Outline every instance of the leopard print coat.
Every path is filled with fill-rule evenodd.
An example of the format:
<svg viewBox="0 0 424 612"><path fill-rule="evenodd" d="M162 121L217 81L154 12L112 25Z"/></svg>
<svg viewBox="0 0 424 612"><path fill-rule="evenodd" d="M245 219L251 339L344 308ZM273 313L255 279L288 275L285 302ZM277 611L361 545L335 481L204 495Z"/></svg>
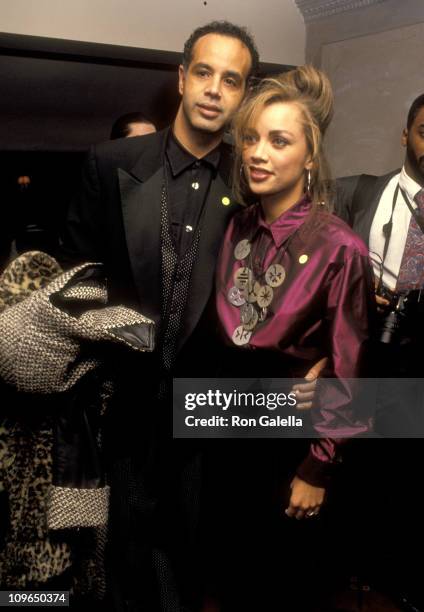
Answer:
<svg viewBox="0 0 424 612"><path fill-rule="evenodd" d="M0 312L30 296L33 291L45 286L55 278L60 275L62 271L57 261L45 253L36 251L31 251L21 255L12 261L0 276Z"/></svg>
<svg viewBox="0 0 424 612"><path fill-rule="evenodd" d="M0 544L0 587L11 589L44 589L53 581L77 596L89 593L103 593L104 585L99 583L98 563L95 555L97 539L106 535L87 529L77 532L61 531L55 532L50 530L47 523L49 496L52 483L52 454L53 434L51 418L43 416L43 410L32 404L37 400L32 400L30 415L0 418L0 492L8 509L8 515L1 516L3 540ZM29 252L23 254L13 261L0 276L0 312L32 295L34 291L47 285L62 273L60 266L53 258L42 252ZM7 406L21 401L4 388L0 389L3 401ZM17 412L17 406L8 411L9 415Z"/></svg>

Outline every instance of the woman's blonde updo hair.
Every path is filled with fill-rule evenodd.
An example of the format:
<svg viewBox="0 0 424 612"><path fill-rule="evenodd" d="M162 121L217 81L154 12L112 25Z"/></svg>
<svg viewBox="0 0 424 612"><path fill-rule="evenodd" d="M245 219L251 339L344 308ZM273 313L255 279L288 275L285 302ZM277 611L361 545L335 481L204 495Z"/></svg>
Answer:
<svg viewBox="0 0 424 612"><path fill-rule="evenodd" d="M323 204L330 209L330 195L329 191L330 179L329 168L323 152L323 137L331 120L333 112L333 94L330 82L324 73L310 65L306 65L270 78L264 79L257 88L250 94L235 117L233 126L235 145L235 160L233 186L236 197L240 202L245 202L249 192L246 182L242 173L242 157L245 131L254 126L259 115L265 107L277 102L293 102L300 108L307 145L313 161L313 166L311 170L311 184L310 195L314 204Z"/></svg>

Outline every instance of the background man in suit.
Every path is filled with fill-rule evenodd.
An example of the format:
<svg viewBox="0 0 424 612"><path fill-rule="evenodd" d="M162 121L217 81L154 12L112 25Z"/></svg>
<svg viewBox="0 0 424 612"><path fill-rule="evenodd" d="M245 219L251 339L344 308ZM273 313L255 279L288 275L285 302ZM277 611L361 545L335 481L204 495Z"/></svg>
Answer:
<svg viewBox="0 0 424 612"><path fill-rule="evenodd" d="M111 132L110 139L113 140L120 138L125 138L144 135L156 132L156 128L154 124L144 113L138 112L132 112L121 116L117 119L115 121L112 127Z"/></svg>
<svg viewBox="0 0 424 612"><path fill-rule="evenodd" d="M172 408L170 400L170 382L174 374L211 375L210 365L214 352L214 327L208 307L213 288L215 264L225 227L236 208L229 186L231 148L222 141L225 128L242 101L249 76L257 70L258 54L254 42L246 30L227 22L214 22L195 30L185 44L183 62L179 69L179 89L182 99L173 127L154 134L108 142L92 148L84 169L82 191L70 209L63 247L66 260L73 263L90 260L104 262L108 280L110 301L135 308L154 320L157 328L157 346L154 353L123 362L117 350L110 359L120 380L114 408L109 412L109 443L105 452L111 460L113 501L112 512L112 547L115 607L121 610L182 610L183 603L197 605L194 585L199 586L194 542L199 496L199 456L192 444L172 444ZM209 357L207 366L202 357L206 350Z"/></svg>
<svg viewBox="0 0 424 612"><path fill-rule="evenodd" d="M351 225L369 246L378 286L377 302L382 306L389 304L390 293L384 297L381 293L405 291L420 289L424 286L424 237L416 218L417 214L423 214L424 182L424 93L414 100L408 114L407 125L402 134L402 146L406 147L406 154L403 168L380 177L369 175L361 175L339 179L338 186L336 212ZM410 253L413 241L414 252Z"/></svg>
<svg viewBox="0 0 424 612"><path fill-rule="evenodd" d="M424 93L414 100L409 111L401 141L406 150L403 168L380 177L365 175L344 178L337 181L337 195L336 212L353 227L369 246L376 278L376 295L379 311L371 359L373 375L388 379L379 388L375 430L381 434L397 437L424 436L424 402L422 381L400 385L394 378L413 377L424 379L422 348L424 337L424 168ZM370 532L371 553L367 556L371 574L376 575L387 587L407 594L417 606L424 606L419 571L411 556L411 546L418 550L423 546L423 532L420 516L411 510L421 474L423 439L399 440L365 440L362 449L362 463L369 480L361 478L361 491L357 499L368 499L366 515L359 506L354 518L363 515L359 533ZM363 555L360 564L364 568Z"/></svg>
<svg viewBox="0 0 424 612"><path fill-rule="evenodd" d="M423 327L421 321L424 314L424 296L421 292L424 287L424 93L415 99L408 113L407 124L402 134L402 145L407 148L403 168L380 177L364 175L343 178L337 181L336 212L351 225L369 246L376 279L376 299L381 313L377 323L375 348L377 364L373 366L375 375L386 377L423 376L420 354ZM393 316L393 311L400 313Z"/></svg>

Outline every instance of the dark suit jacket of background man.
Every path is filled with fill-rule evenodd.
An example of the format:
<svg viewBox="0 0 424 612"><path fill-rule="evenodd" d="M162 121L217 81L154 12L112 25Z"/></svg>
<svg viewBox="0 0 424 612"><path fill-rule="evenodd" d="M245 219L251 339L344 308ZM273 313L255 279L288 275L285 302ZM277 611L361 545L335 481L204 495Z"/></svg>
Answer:
<svg viewBox="0 0 424 612"><path fill-rule="evenodd" d="M396 170L379 177L372 175L358 175L340 178L336 182L336 190L335 213L349 224L355 232L361 236L365 243L369 246L369 237L371 227L382 193L392 177L401 170Z"/></svg>
<svg viewBox="0 0 424 612"><path fill-rule="evenodd" d="M398 432L399 439L364 440L360 448L361 452L355 455L355 471L369 476L361 479L360 507L356 510L353 501L352 508L352 521L358 524L358 536L366 530L373 533L375 541L374 552L369 551L368 567L364 567L363 550L359 551L361 570L377 576L382 584L404 593L413 593L421 584L408 549L408 542L419 540L422 546L422 528L400 500L402 493L414 491L418 478L418 468L422 454L422 439L402 439L423 429L422 405L414 385L408 390L412 396L408 398L406 388L402 387L393 380L387 379L381 386L379 394L376 431L385 436L387 432ZM361 237L368 246L371 226L384 190L393 176L399 173L398 169L382 176L362 175L341 178L336 181L335 212L349 224ZM418 333L415 346L405 354L403 348L386 346L377 343L370 359L370 375L383 377L424 376ZM375 513L363 512L363 498L368 500L367 509L376 509ZM412 364L413 370L409 369L408 363ZM418 410L413 408L418 402Z"/></svg>
<svg viewBox="0 0 424 612"><path fill-rule="evenodd" d="M365 242L369 247L370 241L370 230L382 195L391 178L399 173L400 168L382 176L367 175L365 174L337 179L336 186L335 213L349 224L352 228ZM419 343L422 338L423 328L416 330L412 342L408 346L402 345L401 350L388 346L375 346L379 351L376 360L373 364L373 376L389 377L422 376L424 372L421 363ZM396 227L393 227L393 235L396 231ZM379 371L374 368L379 365L380 361Z"/></svg>

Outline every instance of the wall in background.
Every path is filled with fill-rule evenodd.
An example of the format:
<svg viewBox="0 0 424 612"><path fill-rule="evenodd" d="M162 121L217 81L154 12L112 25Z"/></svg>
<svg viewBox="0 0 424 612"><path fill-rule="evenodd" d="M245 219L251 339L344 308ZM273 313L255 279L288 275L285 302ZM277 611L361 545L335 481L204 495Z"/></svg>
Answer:
<svg viewBox="0 0 424 612"><path fill-rule="evenodd" d="M323 45L352 38L394 29L424 21L424 0L349 0L349 2L337 2L325 0L303 0L321 7L322 18L317 17L307 22L306 60L320 66ZM331 15L327 15L326 6L335 4L350 6L351 10L345 10L336 11Z"/></svg>
<svg viewBox="0 0 424 612"><path fill-rule="evenodd" d="M335 94L335 115L326 140L329 159L335 176L350 175L365 172L381 174L402 165L404 151L400 145L400 138L410 104L415 97L424 91L423 59L424 55L424 0L386 0L357 10L348 11L312 21L307 24L306 59L327 71L333 85Z"/></svg>
<svg viewBox="0 0 424 612"><path fill-rule="evenodd" d="M305 52L305 26L301 14L293 0L268 0L264 3L256 0L185 0L181 2L171 2L167 0L74 0L40 0L28 2L28 0L2 0L0 4L0 27L3 32L64 39L174 51L181 51L185 40L194 28L213 19L225 19L248 26L255 35L263 61L287 64L300 64L304 62Z"/></svg>
<svg viewBox="0 0 424 612"><path fill-rule="evenodd" d="M327 136L327 150L335 176L356 174L363 172L382 174L403 165L404 151L400 144L401 133L412 101L424 91L423 65L424 49L424 22L419 24L327 45L323 48L322 67L331 77L335 93L336 106L335 115Z"/></svg>

